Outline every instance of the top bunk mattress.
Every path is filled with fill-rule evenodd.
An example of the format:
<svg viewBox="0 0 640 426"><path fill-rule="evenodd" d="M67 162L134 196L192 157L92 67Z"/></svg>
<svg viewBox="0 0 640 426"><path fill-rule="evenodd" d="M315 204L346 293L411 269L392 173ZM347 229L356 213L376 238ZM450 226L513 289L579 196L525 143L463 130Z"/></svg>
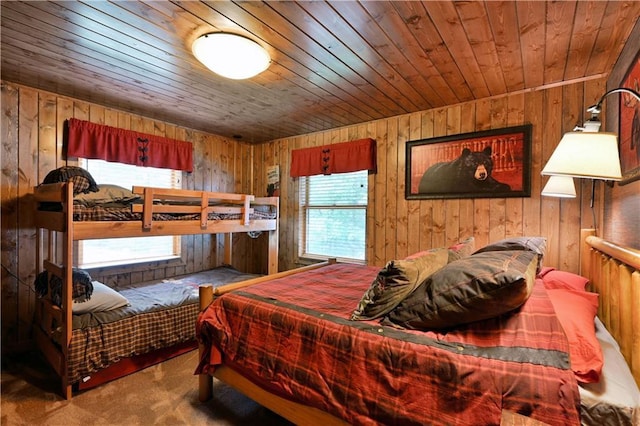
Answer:
<svg viewBox="0 0 640 426"><path fill-rule="evenodd" d="M74 208L73 221L139 221L143 219L143 212L133 212L132 203L107 203L88 206L82 204L74 203ZM200 213L154 213L152 217L154 221L195 220L200 220ZM252 220L265 220L274 219L278 216L274 206L264 205L259 206L253 206L253 212L248 216ZM208 220L239 220L243 217L241 213L221 213L213 212L208 214Z"/></svg>

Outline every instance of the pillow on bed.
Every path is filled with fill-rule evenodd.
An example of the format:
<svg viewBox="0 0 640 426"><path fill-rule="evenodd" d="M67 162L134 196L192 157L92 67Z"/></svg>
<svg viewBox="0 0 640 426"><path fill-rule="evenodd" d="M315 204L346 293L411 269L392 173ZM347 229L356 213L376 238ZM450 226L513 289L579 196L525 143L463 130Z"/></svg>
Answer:
<svg viewBox="0 0 640 426"><path fill-rule="evenodd" d="M475 241L474 237L470 237L453 245L448 248L449 252L449 262L457 260L470 256L474 252L475 248Z"/></svg>
<svg viewBox="0 0 640 426"><path fill-rule="evenodd" d="M125 203L140 199L140 195L135 194L131 191L118 185L106 184L100 184L98 192L83 193L79 194L74 197L74 200L85 205L90 206L101 203L109 203L113 202L120 203Z"/></svg>
<svg viewBox="0 0 640 426"><path fill-rule="evenodd" d="M507 250L526 250L536 252L539 256L538 273L542 267L542 263L544 256L546 253L546 238L542 237L532 237L524 236L522 237L513 237L504 239L497 241L477 250L474 254Z"/></svg>
<svg viewBox="0 0 640 426"><path fill-rule="evenodd" d="M74 301L81 302L87 300L91 298L94 290L92 278L88 272L84 270L76 268L73 268L72 275L73 288L72 291L72 297Z"/></svg>
<svg viewBox="0 0 640 426"><path fill-rule="evenodd" d="M357 307L351 315L351 320L368 320L377 318L386 314L394 308L410 293L433 273L447 264L448 253L445 248L431 250L411 259L395 260L389 262L380 271L361 299Z"/></svg>
<svg viewBox="0 0 640 426"><path fill-rule="evenodd" d="M73 301L72 312L75 314L81 314L93 312L109 311L129 304L128 300L118 292L103 284L97 281L93 281L93 294L91 298L83 302Z"/></svg>
<svg viewBox="0 0 640 426"><path fill-rule="evenodd" d="M89 172L79 167L73 166L64 166L57 169L50 171L45 177L43 181L44 184L63 182L69 181L73 182L73 189L74 195L81 193L96 192L99 188L95 181Z"/></svg>
<svg viewBox="0 0 640 426"><path fill-rule="evenodd" d="M594 322L598 307L598 294L582 290L558 289L551 289L547 292L556 312L557 317L563 328L568 339L570 347L569 349L572 369L579 383L594 383L599 381L603 363L603 357L602 350L596 336Z"/></svg>
<svg viewBox="0 0 640 426"><path fill-rule="evenodd" d="M546 289L566 289L580 291L585 291L589 280L586 278L570 272L557 270L551 267L544 267L540 272L538 276L542 279Z"/></svg>
<svg viewBox="0 0 640 426"><path fill-rule="evenodd" d="M480 253L450 263L434 273L412 293L387 315L387 319L393 323L411 329L442 329L494 317L516 309L524 303L531 294L535 280L539 255L531 251L518 250Z"/></svg>
<svg viewBox="0 0 640 426"><path fill-rule="evenodd" d="M72 297L73 301L82 302L91 298L94 289L91 276L87 271L73 267L72 274ZM62 278L51 274L50 285L52 293L50 297L52 302L57 306L61 306L62 290ZM49 284L47 281L48 277L47 271L44 271L36 276L34 285L36 293L38 297L43 297L48 294Z"/></svg>

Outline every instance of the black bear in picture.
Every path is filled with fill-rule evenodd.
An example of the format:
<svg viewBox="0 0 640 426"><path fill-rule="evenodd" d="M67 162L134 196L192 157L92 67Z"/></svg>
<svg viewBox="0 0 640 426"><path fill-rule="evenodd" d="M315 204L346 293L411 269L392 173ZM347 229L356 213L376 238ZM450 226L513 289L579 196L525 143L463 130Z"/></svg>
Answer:
<svg viewBox="0 0 640 426"><path fill-rule="evenodd" d="M481 151L472 151L468 148L464 148L461 155L453 161L437 163L428 168L422 176L418 189L420 193L480 193L507 192L511 190L509 185L498 181L492 176L493 164L491 157L491 147L489 145Z"/></svg>

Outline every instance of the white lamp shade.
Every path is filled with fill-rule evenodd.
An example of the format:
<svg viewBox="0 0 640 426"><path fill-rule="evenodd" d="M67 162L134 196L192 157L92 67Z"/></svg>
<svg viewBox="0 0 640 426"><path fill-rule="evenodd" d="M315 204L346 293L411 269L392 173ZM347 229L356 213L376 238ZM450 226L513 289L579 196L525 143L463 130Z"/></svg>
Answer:
<svg viewBox="0 0 640 426"><path fill-rule="evenodd" d="M229 33L210 33L202 36L195 40L192 46L192 51L195 57L208 68L215 73L230 79L245 79L250 78L262 72L268 68L270 61L269 55L264 48L254 41L240 35Z"/></svg>
<svg viewBox="0 0 640 426"><path fill-rule="evenodd" d="M597 132L567 132L563 137L542 171L542 175L561 176L609 180L622 180L618 148L617 137L615 133Z"/></svg>
<svg viewBox="0 0 640 426"><path fill-rule="evenodd" d="M569 198L576 198L576 192L574 182L572 177L566 176L550 176L549 180L543 189L540 195L552 197Z"/></svg>

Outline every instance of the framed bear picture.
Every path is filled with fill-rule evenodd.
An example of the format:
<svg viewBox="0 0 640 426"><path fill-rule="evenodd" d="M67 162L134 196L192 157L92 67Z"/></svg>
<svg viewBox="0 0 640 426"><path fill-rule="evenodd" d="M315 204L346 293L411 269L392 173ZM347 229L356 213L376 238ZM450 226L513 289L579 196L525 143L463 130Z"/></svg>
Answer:
<svg viewBox="0 0 640 426"><path fill-rule="evenodd" d="M531 189L531 124L512 127L411 141L406 143L406 199L483 198L529 197Z"/></svg>

